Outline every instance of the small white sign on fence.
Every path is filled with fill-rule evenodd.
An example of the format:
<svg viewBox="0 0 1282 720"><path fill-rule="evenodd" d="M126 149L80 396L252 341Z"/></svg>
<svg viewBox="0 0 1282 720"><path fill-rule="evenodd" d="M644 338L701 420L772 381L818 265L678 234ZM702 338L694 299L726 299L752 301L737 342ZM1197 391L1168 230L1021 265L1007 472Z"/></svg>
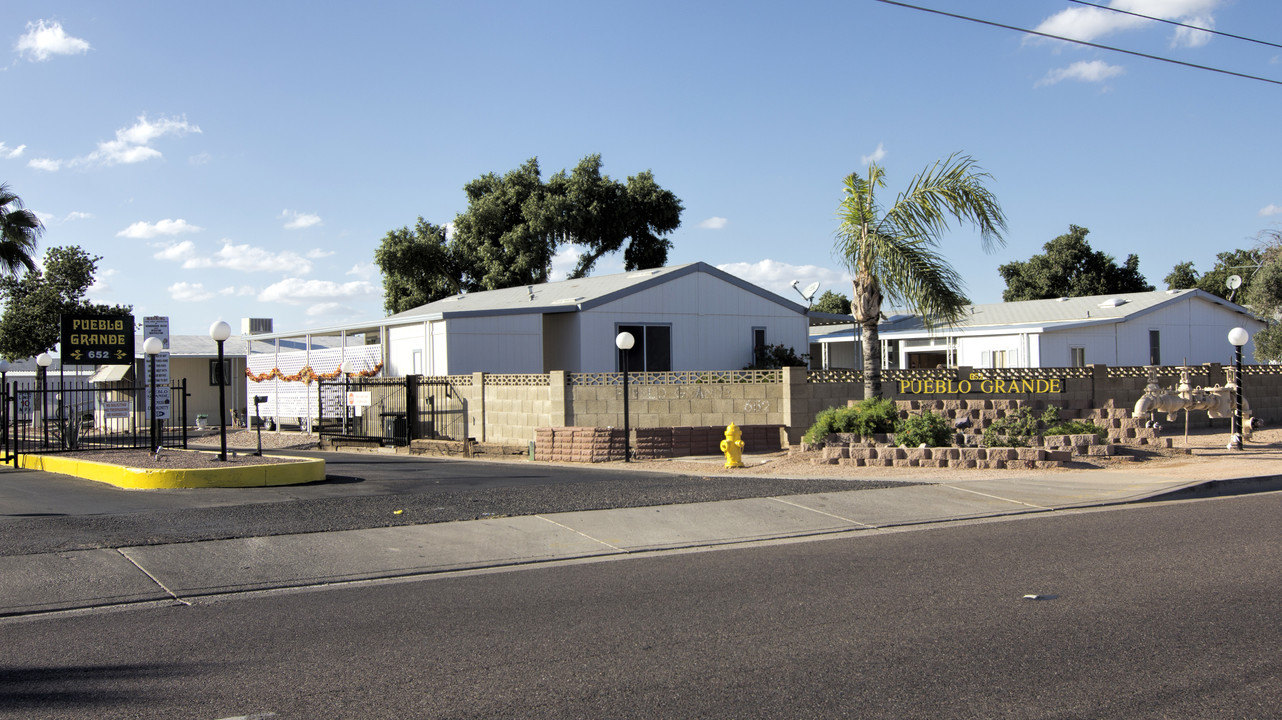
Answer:
<svg viewBox="0 0 1282 720"><path fill-rule="evenodd" d="M368 391L350 391L346 393L347 397L347 405L351 407L370 407L372 404L372 393Z"/></svg>
<svg viewBox="0 0 1282 720"><path fill-rule="evenodd" d="M130 417L130 401L105 401L102 403L103 415L106 418L111 419L126 418Z"/></svg>

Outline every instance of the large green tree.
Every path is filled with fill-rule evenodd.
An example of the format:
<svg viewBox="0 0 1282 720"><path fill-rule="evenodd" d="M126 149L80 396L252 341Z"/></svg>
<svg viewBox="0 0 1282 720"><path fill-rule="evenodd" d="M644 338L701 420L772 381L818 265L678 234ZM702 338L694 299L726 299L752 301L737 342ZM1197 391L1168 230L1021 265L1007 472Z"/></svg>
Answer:
<svg viewBox="0 0 1282 720"><path fill-rule="evenodd" d="M1239 274L1244 280L1239 290L1239 301L1246 305L1260 318L1269 324L1253 338L1255 346L1255 359L1260 362L1282 362L1282 322L1278 322L1282 314L1282 231L1270 230L1261 234L1261 244L1257 247L1259 260L1258 271L1248 267L1245 272L1239 269Z"/></svg>
<svg viewBox="0 0 1282 720"><path fill-rule="evenodd" d="M1225 299L1232 297L1233 301L1241 303L1248 293L1257 270L1261 265L1269 246L1267 238L1262 237L1260 246L1247 249L1238 249L1218 253L1216 262L1213 268L1205 273L1198 273L1191 262L1178 263L1166 279L1169 289L1187 289L1196 288ZM1235 291L1227 286L1228 277L1236 275L1241 279L1240 285Z"/></svg>
<svg viewBox="0 0 1282 720"><path fill-rule="evenodd" d="M81 247L51 247L46 251L43 269L36 269L19 276L0 276L0 295L5 305L0 321L0 356L10 359L30 357L53 348L60 340L60 315L73 313L115 315L132 314L132 306L124 305L111 306L89 302L83 297L93 283L99 257L88 255Z"/></svg>
<svg viewBox="0 0 1282 720"><path fill-rule="evenodd" d="M0 184L0 272L9 275L15 275L20 269L29 272L36 268L32 255L36 252L38 240L45 229L35 213L25 209L23 202L10 188L7 184Z"/></svg>
<svg viewBox="0 0 1282 720"><path fill-rule="evenodd" d="M862 330L864 398L881 397L881 351L878 328L883 300L909 308L931 325L953 322L960 317L967 302L961 277L936 249L949 227L949 218L976 226L985 252L1004 244L1005 217L994 194L984 184L992 178L968 156L954 154L917 174L887 208L878 204L876 190L885 187L884 170L871 162L865 177L853 173L845 179L845 196L839 208L838 248L853 274L852 314Z"/></svg>
<svg viewBox="0 0 1282 720"><path fill-rule="evenodd" d="M461 291L486 290L547 282L555 254L564 245L573 244L581 251L572 277L587 276L601 257L622 250L625 269L632 270L664 266L672 243L664 236L679 227L682 204L675 194L659 186L649 170L620 182L602 174L599 154L585 157L571 172L559 171L544 182L536 157L504 175L489 173L468 183L464 188L469 207L456 217L448 243L437 227L420 219L413 232L406 228L387 233L374 258L384 273L385 309L396 313Z"/></svg>
<svg viewBox="0 0 1282 720"><path fill-rule="evenodd" d="M817 298L811 308L811 310L825 313L846 315L850 314L851 306L851 302L849 298L842 293L838 293L831 290L827 290Z"/></svg>
<svg viewBox="0 0 1282 720"><path fill-rule="evenodd" d="M451 253L444 228L427 222L420 216L413 229L405 227L389 232L376 250L374 261L383 273L384 309L389 314L394 314L456 294L461 290L461 273Z"/></svg>
<svg viewBox="0 0 1282 720"><path fill-rule="evenodd" d="M1028 261L1015 261L1000 266L997 270L1007 285L1002 298L1006 302L1064 297L1075 297L1149 291L1155 290L1139 271L1139 258L1133 254L1128 255L1124 264L1119 266L1111 255L1092 249L1086 237L1090 231L1086 228L1070 224L1069 232L1043 245L1044 254L1032 256Z"/></svg>

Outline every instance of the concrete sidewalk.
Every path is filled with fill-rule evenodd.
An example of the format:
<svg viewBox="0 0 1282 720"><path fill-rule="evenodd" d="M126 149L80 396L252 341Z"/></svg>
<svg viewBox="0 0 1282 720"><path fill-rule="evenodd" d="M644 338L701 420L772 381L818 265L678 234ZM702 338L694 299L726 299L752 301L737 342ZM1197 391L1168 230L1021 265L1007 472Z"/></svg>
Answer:
<svg viewBox="0 0 1282 720"><path fill-rule="evenodd" d="M560 513L434 524L0 557L0 617L151 601L178 601L201 596L534 563L857 532L883 528L1025 514L1141 501L1181 491L1220 494L1281 489L1282 476L1220 480L1161 480L1138 474L1097 478L1057 475L1052 478L981 479L897 488L772 497L691 504Z"/></svg>

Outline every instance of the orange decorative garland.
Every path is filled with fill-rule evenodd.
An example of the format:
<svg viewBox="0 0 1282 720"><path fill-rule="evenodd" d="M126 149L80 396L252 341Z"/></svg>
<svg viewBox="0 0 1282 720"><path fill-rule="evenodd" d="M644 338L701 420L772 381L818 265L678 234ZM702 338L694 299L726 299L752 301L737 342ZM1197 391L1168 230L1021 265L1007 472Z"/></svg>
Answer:
<svg viewBox="0 0 1282 720"><path fill-rule="evenodd" d="M341 368L327 373L318 373L309 366L304 366L299 372L291 375L286 375L276 368L262 374L255 374L247 368L245 372L246 377L254 382L261 382L275 378L288 382L299 381L309 384L315 381L336 379L342 376ZM371 377L377 375L383 367L383 363L379 362L374 368L350 373L348 377Z"/></svg>

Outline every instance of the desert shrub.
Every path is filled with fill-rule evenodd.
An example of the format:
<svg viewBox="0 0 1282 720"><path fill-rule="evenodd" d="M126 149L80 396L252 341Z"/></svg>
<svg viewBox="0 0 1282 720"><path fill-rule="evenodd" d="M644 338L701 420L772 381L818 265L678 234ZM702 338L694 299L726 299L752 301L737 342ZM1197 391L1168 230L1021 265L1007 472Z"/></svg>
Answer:
<svg viewBox="0 0 1282 720"><path fill-rule="evenodd" d="M1042 429L1049 423L1053 424L1058 423L1058 408L1050 406L1039 416L1035 415L1031 409L1024 405L1012 411L1009 411L1005 417L994 420L983 430L983 444L987 447L1014 446L1027 446L1031 438L1042 434Z"/></svg>
<svg viewBox="0 0 1282 720"><path fill-rule="evenodd" d="M793 348L781 344L757 346L754 351L754 362L743 369L748 370L780 369L784 367L807 366L809 355L805 354L798 355Z"/></svg>
<svg viewBox="0 0 1282 720"><path fill-rule="evenodd" d="M1097 426L1092 421L1069 420L1060 422L1044 430L1043 435L1080 435L1093 434L1097 436L1102 443L1107 439L1107 430Z"/></svg>
<svg viewBox="0 0 1282 720"><path fill-rule="evenodd" d="M828 434L845 433L867 436L877 433L889 433L894 432L899 411L893 401L873 398L864 400L854 406L830 408L823 410L816 416L816 420L803 436L803 440L809 444L819 444Z"/></svg>
<svg viewBox="0 0 1282 720"><path fill-rule="evenodd" d="M895 444L915 447L924 444L930 447L941 447L950 445L954 431L947 418L927 410L918 415L912 415L899 421L896 427Z"/></svg>

